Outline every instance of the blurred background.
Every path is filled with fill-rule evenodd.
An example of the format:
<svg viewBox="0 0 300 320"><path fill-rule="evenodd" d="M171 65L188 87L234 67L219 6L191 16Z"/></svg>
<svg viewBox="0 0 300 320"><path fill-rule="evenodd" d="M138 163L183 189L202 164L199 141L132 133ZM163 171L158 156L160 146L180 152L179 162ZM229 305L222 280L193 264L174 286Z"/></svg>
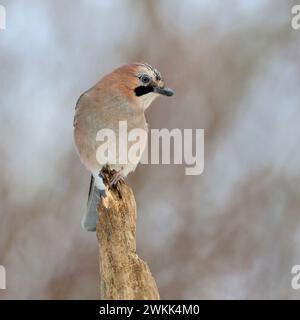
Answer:
<svg viewBox="0 0 300 320"><path fill-rule="evenodd" d="M80 223L86 204L90 176L80 162L73 145L72 126L75 104L79 96L105 74L123 63L141 61L150 63L161 71L167 83L176 93L172 99L159 98L147 111L147 118L151 128L205 128L205 169L201 176L185 176L184 165L140 165L127 181L135 193L138 209L137 239L138 255L147 261L156 280L162 299L299 299L300 292L291 288L291 268L300 262L300 124L300 78L300 32L291 28L291 7L300 1L264 0L150 0L84 0L26 1L0 0L0 4L6 6L7 20L6 30L0 32L0 136L0 264L5 266L7 274L7 290L0 290L0 299L98 299L99 293L98 257L96 236L81 229Z"/></svg>

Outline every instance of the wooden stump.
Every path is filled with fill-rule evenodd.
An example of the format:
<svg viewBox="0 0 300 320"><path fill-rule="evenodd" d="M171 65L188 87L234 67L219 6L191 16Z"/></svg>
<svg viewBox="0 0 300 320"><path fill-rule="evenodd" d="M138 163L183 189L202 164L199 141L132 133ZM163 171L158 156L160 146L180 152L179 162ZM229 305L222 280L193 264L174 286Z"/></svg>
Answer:
<svg viewBox="0 0 300 320"><path fill-rule="evenodd" d="M100 283L101 299L131 300L140 299L159 299L159 293L154 279L147 264L139 258L136 252L136 202L132 190L123 182L119 182L116 188L110 188L106 193L106 197L102 198L97 208L99 217L97 225L97 235L99 246L100 278ZM102 172L104 183L107 185L113 174L107 166Z"/></svg>

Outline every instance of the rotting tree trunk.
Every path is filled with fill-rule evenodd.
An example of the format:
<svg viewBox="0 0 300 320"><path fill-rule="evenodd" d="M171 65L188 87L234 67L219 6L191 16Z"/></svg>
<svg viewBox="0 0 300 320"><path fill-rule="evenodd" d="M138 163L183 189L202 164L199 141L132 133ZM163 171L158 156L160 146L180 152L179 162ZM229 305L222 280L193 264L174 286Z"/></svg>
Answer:
<svg viewBox="0 0 300 320"><path fill-rule="evenodd" d="M136 249L136 202L132 190L123 182L119 182L116 188L112 188L108 190L105 198L102 198L98 206L98 213L99 217L97 227L97 235L99 246L100 276L100 289L101 299L122 300L136 300L159 299L159 293L154 279L147 264L137 256ZM107 167L102 172L106 184L112 173Z"/></svg>

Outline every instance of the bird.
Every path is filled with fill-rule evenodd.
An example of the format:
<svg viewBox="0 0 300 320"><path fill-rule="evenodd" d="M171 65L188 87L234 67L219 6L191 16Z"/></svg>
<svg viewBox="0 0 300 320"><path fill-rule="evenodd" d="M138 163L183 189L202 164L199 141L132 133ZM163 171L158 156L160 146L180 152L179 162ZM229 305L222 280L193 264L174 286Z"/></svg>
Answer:
<svg viewBox="0 0 300 320"><path fill-rule="evenodd" d="M82 220L81 225L86 231L95 231L97 222L97 207L100 197L105 196L105 186L101 175L101 171L104 165L109 165L110 169L116 171L110 182L110 186L115 186L119 180L124 179L129 173L134 171L142 155L142 150L135 161L129 162L124 164L118 161L119 154L117 153L115 163L100 163L97 159L97 150L101 142L97 141L96 137L99 130L106 129L112 130L118 138L120 131L119 125L120 121L126 121L128 132L133 129L143 129L146 133L142 140L141 149L146 148L148 127L145 116L145 111L159 95L170 96L174 94L173 90L165 86L165 83L159 71L147 63L131 63L122 65L104 76L92 87L83 93L79 98L76 104L73 125L73 132L76 149L82 163L91 173L91 177L87 204L87 208ZM131 147L129 142L127 148Z"/></svg>

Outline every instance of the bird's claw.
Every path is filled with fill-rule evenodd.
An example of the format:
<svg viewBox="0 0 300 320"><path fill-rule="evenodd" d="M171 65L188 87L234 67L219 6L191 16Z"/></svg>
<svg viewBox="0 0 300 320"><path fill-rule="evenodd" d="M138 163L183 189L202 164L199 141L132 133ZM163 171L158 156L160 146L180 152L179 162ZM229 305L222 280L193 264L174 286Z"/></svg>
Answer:
<svg viewBox="0 0 300 320"><path fill-rule="evenodd" d="M119 181L124 181L123 169L122 171L122 169L114 173L113 177L112 178L109 182L109 186L111 187L115 187Z"/></svg>

